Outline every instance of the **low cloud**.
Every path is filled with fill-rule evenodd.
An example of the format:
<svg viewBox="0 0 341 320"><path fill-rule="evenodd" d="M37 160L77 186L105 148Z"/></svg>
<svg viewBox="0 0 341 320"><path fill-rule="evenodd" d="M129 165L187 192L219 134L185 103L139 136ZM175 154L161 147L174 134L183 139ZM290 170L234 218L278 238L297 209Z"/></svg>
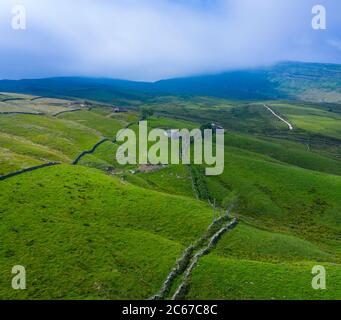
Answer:
<svg viewBox="0 0 341 320"><path fill-rule="evenodd" d="M331 47L335 48L340 51L341 51L341 40L328 40L327 42Z"/></svg>
<svg viewBox="0 0 341 320"><path fill-rule="evenodd" d="M0 78L24 78L73 75L110 77L150 81L165 78L215 72L240 68L246 68L272 64L281 60L296 60L341 63L341 59L337 43L326 39L337 39L341 37L341 27L338 15L341 11L341 3L331 0L318 1L327 7L328 30L316 31L311 28L311 9L317 2L312 0L210 0L100 0L96 1L84 0L23 0L19 1L27 9L27 28L24 32L11 29L11 8L17 1L5 0L0 3L0 36L1 40L0 61Z"/></svg>

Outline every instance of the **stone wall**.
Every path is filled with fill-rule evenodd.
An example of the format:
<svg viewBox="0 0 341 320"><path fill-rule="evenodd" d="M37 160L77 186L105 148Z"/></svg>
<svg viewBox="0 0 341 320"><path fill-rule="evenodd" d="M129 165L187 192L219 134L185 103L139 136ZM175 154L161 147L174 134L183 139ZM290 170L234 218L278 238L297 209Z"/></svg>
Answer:
<svg viewBox="0 0 341 320"><path fill-rule="evenodd" d="M34 171L43 168L51 166L58 165L61 163L57 162L50 162L48 163L47 163L40 165L24 169L13 172L6 175L0 176L0 181L13 177L20 175L24 173Z"/></svg>

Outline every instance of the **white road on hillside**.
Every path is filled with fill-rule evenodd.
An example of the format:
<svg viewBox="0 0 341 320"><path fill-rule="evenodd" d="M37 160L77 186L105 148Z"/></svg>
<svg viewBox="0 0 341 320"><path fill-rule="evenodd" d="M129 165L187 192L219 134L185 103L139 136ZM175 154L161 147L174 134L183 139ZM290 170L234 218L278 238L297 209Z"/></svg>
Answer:
<svg viewBox="0 0 341 320"><path fill-rule="evenodd" d="M268 110L276 117L283 122L287 124L290 130L293 130L294 129L291 123L290 123L274 112L271 108L264 104L264 107Z"/></svg>

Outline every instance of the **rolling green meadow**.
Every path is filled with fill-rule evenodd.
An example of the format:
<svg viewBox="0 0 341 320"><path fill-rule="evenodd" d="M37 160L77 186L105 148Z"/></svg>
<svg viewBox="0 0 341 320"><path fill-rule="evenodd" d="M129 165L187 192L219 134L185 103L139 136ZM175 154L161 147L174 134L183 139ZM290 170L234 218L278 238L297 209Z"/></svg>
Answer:
<svg viewBox="0 0 341 320"><path fill-rule="evenodd" d="M0 196L0 299L149 299L159 292L167 276L187 248L202 249L222 222L216 216L223 217L228 208L232 208L228 220L237 219L238 224L222 236L211 251L200 258L192 273L183 299L284 299L341 299L341 105L336 102L278 99L250 100L200 95L141 95L121 93L114 98L103 91L87 91L93 97L47 96L2 92L0 96L0 164ZM119 165L115 156L119 145L115 138L118 131L128 127L136 131L144 107L154 111L148 118L149 129L192 129L213 123L225 128L224 171L220 176L204 176L204 165ZM11 286L13 265L25 266L27 274L27 290L13 290ZM326 269L326 290L312 289L312 268L318 264ZM163 298L169 300L183 277L183 269ZM8 177L11 173L47 163L54 165ZM264 103L294 126L292 130L265 108ZM125 110L115 113L109 101L117 102ZM84 151L90 150L76 164L75 159ZM282 87L293 90L289 83L282 83ZM301 95L308 94L308 87Z"/></svg>

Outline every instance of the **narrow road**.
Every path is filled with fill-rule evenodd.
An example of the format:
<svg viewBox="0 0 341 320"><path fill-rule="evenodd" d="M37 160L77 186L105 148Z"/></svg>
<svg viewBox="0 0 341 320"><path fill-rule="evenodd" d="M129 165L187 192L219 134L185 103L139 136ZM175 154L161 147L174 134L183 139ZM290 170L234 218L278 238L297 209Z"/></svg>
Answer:
<svg viewBox="0 0 341 320"><path fill-rule="evenodd" d="M264 104L264 107L269 111L276 117L283 122L288 125L289 129L292 130L294 129L292 125L293 124L291 124L280 116L274 112L271 108Z"/></svg>

